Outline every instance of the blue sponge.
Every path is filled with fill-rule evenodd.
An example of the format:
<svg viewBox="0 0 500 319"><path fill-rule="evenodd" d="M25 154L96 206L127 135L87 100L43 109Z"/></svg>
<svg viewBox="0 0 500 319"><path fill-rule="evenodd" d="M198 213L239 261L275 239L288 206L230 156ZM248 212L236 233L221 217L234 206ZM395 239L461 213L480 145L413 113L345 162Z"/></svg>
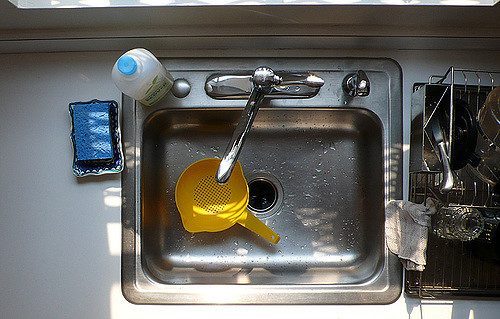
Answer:
<svg viewBox="0 0 500 319"><path fill-rule="evenodd" d="M82 103L73 105L73 126L75 150L76 159L79 161L111 161L113 158L113 150L110 126L110 107L109 103L92 103L86 104Z"/></svg>

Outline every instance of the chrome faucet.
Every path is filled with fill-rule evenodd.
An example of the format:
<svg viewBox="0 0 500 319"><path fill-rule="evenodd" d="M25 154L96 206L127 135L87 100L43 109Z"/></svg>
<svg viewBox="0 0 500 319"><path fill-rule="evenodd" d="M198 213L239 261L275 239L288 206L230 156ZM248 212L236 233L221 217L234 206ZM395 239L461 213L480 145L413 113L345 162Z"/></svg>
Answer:
<svg viewBox="0 0 500 319"><path fill-rule="evenodd" d="M258 109L266 94L270 93L272 86L281 83L282 79L275 74L273 70L267 67L259 67L254 72L252 78L253 88L242 115L234 132L231 140L220 163L216 176L216 180L220 183L224 183L228 180L237 161L242 146L256 116Z"/></svg>
<svg viewBox="0 0 500 319"><path fill-rule="evenodd" d="M231 97L244 97L248 89L246 80L251 81L251 90L250 95L238 124L226 149L216 174L216 179L219 183L223 183L227 182L238 159L243 144L255 118L261 103L266 95L276 95L282 98L306 98L314 96L319 92L319 88L325 83L320 77L309 73L305 74L285 74L281 76L276 75L273 70L267 67L260 67L255 70L251 76L242 76L220 75L209 78L205 86L206 93L211 97L221 99Z"/></svg>

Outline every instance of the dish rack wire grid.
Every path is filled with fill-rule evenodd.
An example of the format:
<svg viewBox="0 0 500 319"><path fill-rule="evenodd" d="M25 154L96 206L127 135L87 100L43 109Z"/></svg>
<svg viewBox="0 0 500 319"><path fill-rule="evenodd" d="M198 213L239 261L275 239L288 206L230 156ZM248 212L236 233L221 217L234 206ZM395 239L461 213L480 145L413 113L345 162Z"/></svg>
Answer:
<svg viewBox="0 0 500 319"><path fill-rule="evenodd" d="M405 270L405 291L407 295L427 299L434 299L478 297L495 298L500 297L500 264L495 262L481 259L474 254L471 243L442 239L430 233L428 244L426 269L422 272ZM442 172L425 171L410 173L410 201L417 203L424 203L427 197L433 197L450 206L461 206L479 208L482 212L487 211L496 218L500 219L500 207L494 198L493 190L490 185L476 178L467 167L454 172L454 185L452 190L444 195L440 193L439 186L442 179ZM500 71L491 71L457 68L451 66L444 75L430 75L427 85L443 85L442 95L438 99L430 114L435 111L441 103L446 103L449 107L450 120L448 124L446 135L453 136L454 129L454 98L460 98L467 102L475 116L484 103L488 94L500 81ZM448 140L447 153L451 155L452 143Z"/></svg>

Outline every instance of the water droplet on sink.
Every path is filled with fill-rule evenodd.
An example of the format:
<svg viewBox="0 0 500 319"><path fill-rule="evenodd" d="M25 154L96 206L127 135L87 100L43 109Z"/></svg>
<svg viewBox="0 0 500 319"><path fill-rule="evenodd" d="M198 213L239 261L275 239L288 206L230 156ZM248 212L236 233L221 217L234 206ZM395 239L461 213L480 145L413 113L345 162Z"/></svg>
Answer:
<svg viewBox="0 0 500 319"><path fill-rule="evenodd" d="M244 248L241 247L236 250L236 254L240 256L244 256L248 254L248 250Z"/></svg>

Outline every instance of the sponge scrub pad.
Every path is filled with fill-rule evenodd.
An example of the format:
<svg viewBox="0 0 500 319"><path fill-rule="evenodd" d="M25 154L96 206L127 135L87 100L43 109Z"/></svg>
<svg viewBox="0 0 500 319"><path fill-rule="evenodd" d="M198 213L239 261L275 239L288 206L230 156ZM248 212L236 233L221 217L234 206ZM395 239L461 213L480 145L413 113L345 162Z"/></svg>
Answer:
<svg viewBox="0 0 500 319"><path fill-rule="evenodd" d="M120 173L124 167L124 159L122 150L119 117L119 107L117 101L101 101L96 99L88 102L74 102L69 104L69 110L71 121L71 132L70 136L73 147L73 174L78 177L116 173Z"/></svg>
<svg viewBox="0 0 500 319"><path fill-rule="evenodd" d="M110 107L109 103L91 103L87 104L75 104L73 108L73 124L76 158L78 161L111 161L113 158L113 149L110 125Z"/></svg>

